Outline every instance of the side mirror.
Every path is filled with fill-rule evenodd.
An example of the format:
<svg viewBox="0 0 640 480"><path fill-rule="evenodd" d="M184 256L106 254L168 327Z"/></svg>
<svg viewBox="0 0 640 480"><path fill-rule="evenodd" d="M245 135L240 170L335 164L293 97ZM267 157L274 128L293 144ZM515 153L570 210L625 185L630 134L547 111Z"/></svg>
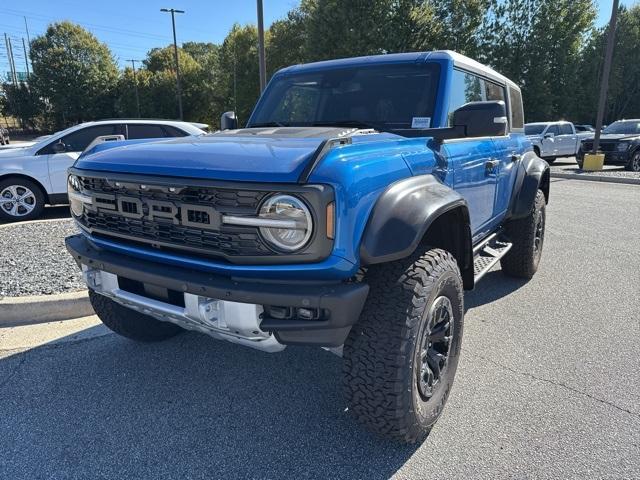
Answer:
<svg viewBox="0 0 640 480"><path fill-rule="evenodd" d="M238 129L238 124L236 116L234 111L230 111L222 114L220 124L222 130Z"/></svg>
<svg viewBox="0 0 640 480"><path fill-rule="evenodd" d="M468 137L503 136L507 134L508 126L505 103L502 101L481 101L479 102L470 102L460 107L453 112L453 127L464 128L465 136Z"/></svg>
<svg viewBox="0 0 640 480"><path fill-rule="evenodd" d="M55 143L52 147L53 152L57 154L66 152L66 146L60 139L59 141Z"/></svg>
<svg viewBox="0 0 640 480"><path fill-rule="evenodd" d="M555 134L553 133L546 133L544 136L544 138L554 138L555 136Z"/></svg>

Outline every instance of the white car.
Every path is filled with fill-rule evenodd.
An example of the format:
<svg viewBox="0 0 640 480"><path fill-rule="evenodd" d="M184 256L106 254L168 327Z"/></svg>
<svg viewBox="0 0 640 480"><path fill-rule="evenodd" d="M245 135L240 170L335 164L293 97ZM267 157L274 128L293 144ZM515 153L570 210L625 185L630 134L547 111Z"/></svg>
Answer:
<svg viewBox="0 0 640 480"><path fill-rule="evenodd" d="M593 136L593 132L578 132L575 127L571 122L561 121L555 122L538 122L525 124L525 134L531 142L536 154L551 164L559 157L571 157L576 155L580 147L580 142L583 138L587 138Z"/></svg>
<svg viewBox="0 0 640 480"><path fill-rule="evenodd" d="M41 213L45 204L67 204L67 170L75 161L86 147L97 137L108 135L123 135L125 139L164 138L203 134L207 124L195 124L186 122L165 120L139 120L116 119L84 123L74 126L26 146L0 150L0 221L13 221L37 218Z"/></svg>

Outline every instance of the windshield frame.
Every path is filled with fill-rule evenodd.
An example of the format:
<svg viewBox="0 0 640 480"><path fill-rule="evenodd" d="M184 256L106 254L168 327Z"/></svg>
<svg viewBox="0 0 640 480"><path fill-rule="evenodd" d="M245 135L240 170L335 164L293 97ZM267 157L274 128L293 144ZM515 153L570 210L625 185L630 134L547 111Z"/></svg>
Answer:
<svg viewBox="0 0 640 480"><path fill-rule="evenodd" d="M441 108L439 96L446 68L438 61L424 62L402 62L382 62L365 65L358 64L354 65L337 66L329 68L319 68L288 71L288 70L276 73L257 102L244 128L259 128L269 126L296 127L300 128L318 126L352 126L356 128L370 128L380 131L393 131L411 127L412 120L407 120L408 127L396 126L399 122L383 122L373 119L364 120L353 118L344 118L327 120L322 118L307 122L295 121L291 122L281 121L275 121L271 118L261 122L258 116L279 86L279 82L298 77L303 78L307 76L340 71L361 71L367 69L406 68L408 72L412 68L416 70L423 69L431 71L434 86L431 90L429 101L431 126L438 123ZM425 112L424 117L428 116Z"/></svg>
<svg viewBox="0 0 640 480"><path fill-rule="evenodd" d="M603 128L602 134L607 134L630 135L640 135L640 120L620 120L608 125L604 130ZM622 132L618 131L609 131L612 127L621 126L625 126L626 124L633 125L635 124L635 131L631 132L623 131Z"/></svg>

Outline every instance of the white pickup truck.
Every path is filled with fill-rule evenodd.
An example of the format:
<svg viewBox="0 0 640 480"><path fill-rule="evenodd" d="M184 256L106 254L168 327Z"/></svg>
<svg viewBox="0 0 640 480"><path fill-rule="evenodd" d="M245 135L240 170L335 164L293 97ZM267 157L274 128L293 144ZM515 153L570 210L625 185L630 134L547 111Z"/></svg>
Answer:
<svg viewBox="0 0 640 480"><path fill-rule="evenodd" d="M580 140L593 136L593 132L587 132L577 133L574 126L571 122L561 121L556 122L538 122L525 124L525 133L531 142L535 152L538 156L544 159L549 163L553 163L557 157L571 157L576 155L580 147Z"/></svg>

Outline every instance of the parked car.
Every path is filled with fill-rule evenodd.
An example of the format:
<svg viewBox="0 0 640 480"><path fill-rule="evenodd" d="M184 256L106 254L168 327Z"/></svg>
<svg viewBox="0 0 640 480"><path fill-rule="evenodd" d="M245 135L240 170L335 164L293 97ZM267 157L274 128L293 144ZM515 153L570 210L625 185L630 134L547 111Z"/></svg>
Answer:
<svg viewBox="0 0 640 480"><path fill-rule="evenodd" d="M593 126L584 124L582 125L574 124L575 129L577 133L593 133L595 132L595 128Z"/></svg>
<svg viewBox="0 0 640 480"><path fill-rule="evenodd" d="M465 289L471 289L499 261L505 274L530 279L538 268L544 240L546 206L549 196L549 166L535 154L524 134L522 96L516 84L491 69L461 55L444 51L385 55L292 66L275 74L256 106L245 128L238 129L233 111L222 115L222 132L193 139L123 145L105 143L83 155L69 171L70 210L82 233L66 239L67 248L83 270L95 312L111 330L137 341L163 340L188 329L268 352L279 352L288 345L322 346L342 355L344 383L350 413L376 432L408 442L423 438L440 416L452 386L461 350Z"/></svg>
<svg viewBox="0 0 640 480"><path fill-rule="evenodd" d="M122 135L127 139L182 137L189 135L199 135L204 133L201 129L188 122L156 120L135 120L119 119L84 123L66 129L38 142L22 147L0 150L0 219L6 221L27 220L37 218L46 204L58 204L67 203L67 170L75 161L83 150L97 137L105 135Z"/></svg>
<svg viewBox="0 0 640 480"><path fill-rule="evenodd" d="M616 121L604 129L600 138L599 151L605 154L605 164L624 165L626 169L631 171L640 172L640 119ZM582 140L580 149L576 158L579 167L583 168L584 154L593 150L593 138Z"/></svg>
<svg viewBox="0 0 640 480"><path fill-rule="evenodd" d="M5 127L0 127L0 145L9 145L10 143L10 137L8 129L4 128Z"/></svg>
<svg viewBox="0 0 640 480"><path fill-rule="evenodd" d="M559 121L557 122L541 122L529 123L525 125L525 133L531 142L535 152L538 156L544 159L550 164L560 157L572 157L576 155L580 146L580 140L585 137L592 136L593 132L577 132L575 127L571 122Z"/></svg>

